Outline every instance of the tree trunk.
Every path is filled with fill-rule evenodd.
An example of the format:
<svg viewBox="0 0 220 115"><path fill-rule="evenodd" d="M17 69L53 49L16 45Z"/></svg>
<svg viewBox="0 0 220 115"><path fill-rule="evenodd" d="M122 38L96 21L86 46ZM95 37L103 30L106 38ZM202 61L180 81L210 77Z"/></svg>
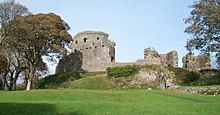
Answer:
<svg viewBox="0 0 220 115"><path fill-rule="evenodd" d="M27 81L28 81L27 85L26 90L30 90L32 82L32 80L34 76L34 68L33 64L30 64L30 70L29 77Z"/></svg>
<svg viewBox="0 0 220 115"><path fill-rule="evenodd" d="M17 70L15 69L12 73L11 71L10 77L9 81L10 80L9 90L12 91L13 89L13 79L15 76Z"/></svg>
<svg viewBox="0 0 220 115"><path fill-rule="evenodd" d="M9 88L7 81L7 76L8 72L6 71L3 76L4 84L4 90L8 90Z"/></svg>
<svg viewBox="0 0 220 115"><path fill-rule="evenodd" d="M17 70L13 76L12 85L12 90L15 91L16 89L16 85L17 79L21 71L19 69L18 72Z"/></svg>
<svg viewBox="0 0 220 115"><path fill-rule="evenodd" d="M30 76L27 81L28 81L27 85L26 90L30 90L31 84Z"/></svg>

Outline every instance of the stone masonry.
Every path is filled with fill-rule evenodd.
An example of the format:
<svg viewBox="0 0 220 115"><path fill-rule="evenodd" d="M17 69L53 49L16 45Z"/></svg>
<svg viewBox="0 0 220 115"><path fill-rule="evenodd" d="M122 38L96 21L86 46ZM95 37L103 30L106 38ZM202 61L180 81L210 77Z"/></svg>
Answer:
<svg viewBox="0 0 220 115"><path fill-rule="evenodd" d="M152 64L166 66L174 67L178 67L178 55L176 51L172 51L166 54L159 54L155 49L151 48L147 48L145 49L144 50L144 63L147 64Z"/></svg>
<svg viewBox="0 0 220 115"><path fill-rule="evenodd" d="M85 32L80 32L75 35L73 41L73 54L71 55L74 55L74 53L80 54L82 55L80 59L79 57L77 61L76 59L73 61L78 62L82 62L77 66L82 67L74 70L78 71L76 70L85 71L103 71L108 67L109 67L115 63L115 43L108 39L108 34L103 32L97 31L83 31ZM62 72L62 69L60 66L61 69L56 69L60 72ZM68 60L70 61L69 63L72 61Z"/></svg>
<svg viewBox="0 0 220 115"><path fill-rule="evenodd" d="M196 56L192 53L191 52L189 53L185 56L182 58L183 66L183 68L193 70L207 69L211 69L210 55L208 54L204 54L197 56Z"/></svg>
<svg viewBox="0 0 220 115"><path fill-rule="evenodd" d="M153 64L156 65L174 67L178 67L178 55L176 51L172 51L166 54L159 54L156 50L152 48L148 48L144 49L144 59L140 59L135 62L123 63L117 62L116 64L115 59L115 43L108 39L108 34L103 32L97 31L84 31L76 34L73 39L72 43L73 47L72 52L67 56L62 57L62 59L60 60L56 69L56 73L73 72L78 71L76 72L93 71L105 71L107 67L123 66L128 65L149 65ZM195 56L191 53L190 53L183 57L183 68L195 70L200 69L206 69L211 68L210 60L210 56L206 54L205 55Z"/></svg>

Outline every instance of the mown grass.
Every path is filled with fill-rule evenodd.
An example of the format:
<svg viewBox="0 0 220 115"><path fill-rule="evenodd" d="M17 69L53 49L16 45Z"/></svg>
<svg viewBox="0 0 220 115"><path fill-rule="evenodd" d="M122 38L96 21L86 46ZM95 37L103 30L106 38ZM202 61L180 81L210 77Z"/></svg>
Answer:
<svg viewBox="0 0 220 115"><path fill-rule="evenodd" d="M220 96L206 96L191 94L180 93L172 92L168 90L156 90L146 91L142 89L116 90L75 90L68 89L60 90L54 89L52 90L38 90L26 91L4 92L0 92L0 114L23 114L41 114L39 115L48 114L84 114L88 115L93 114L101 114L99 115L108 114L116 114L120 115L127 114L125 115L148 114L163 114L161 115L167 114L171 115L172 114L186 114L209 115L216 115L220 113Z"/></svg>

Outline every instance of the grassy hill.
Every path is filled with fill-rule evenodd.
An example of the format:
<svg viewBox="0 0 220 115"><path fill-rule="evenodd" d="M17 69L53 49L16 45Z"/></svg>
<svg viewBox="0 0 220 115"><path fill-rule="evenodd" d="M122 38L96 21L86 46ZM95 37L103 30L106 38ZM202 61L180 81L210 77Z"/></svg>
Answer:
<svg viewBox="0 0 220 115"><path fill-rule="evenodd" d="M220 113L220 96L209 96L190 94L175 92L170 91L172 90L154 90L146 91L142 89L116 90L79 90L65 89L61 90L55 89L50 90L46 89L46 90L19 91L11 92L0 92L0 114L38 114L42 115L47 114L98 114L102 115L105 114L116 114L120 115L127 114L125 115L146 114L181 114L210 115L216 115Z"/></svg>

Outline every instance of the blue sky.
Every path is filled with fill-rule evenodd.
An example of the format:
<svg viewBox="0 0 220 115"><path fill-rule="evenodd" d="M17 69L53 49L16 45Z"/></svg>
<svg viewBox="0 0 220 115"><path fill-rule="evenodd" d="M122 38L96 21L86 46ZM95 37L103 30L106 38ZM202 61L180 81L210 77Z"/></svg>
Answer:
<svg viewBox="0 0 220 115"><path fill-rule="evenodd" d="M88 30L95 30L107 32L112 40L116 41L116 61L121 62L128 62L143 58L143 52L144 48L150 47L154 47L159 53L166 53L172 50L178 51L179 57L179 66L183 65L180 63L182 58L187 52L185 48L186 39L191 38L183 32L187 25L184 23L183 19L189 16L191 10L188 6L192 4L194 0L19 0L20 3L28 7L28 8L33 14L40 13L47 13L52 12L57 14L61 16L71 27L70 33L73 37L77 32Z"/></svg>

